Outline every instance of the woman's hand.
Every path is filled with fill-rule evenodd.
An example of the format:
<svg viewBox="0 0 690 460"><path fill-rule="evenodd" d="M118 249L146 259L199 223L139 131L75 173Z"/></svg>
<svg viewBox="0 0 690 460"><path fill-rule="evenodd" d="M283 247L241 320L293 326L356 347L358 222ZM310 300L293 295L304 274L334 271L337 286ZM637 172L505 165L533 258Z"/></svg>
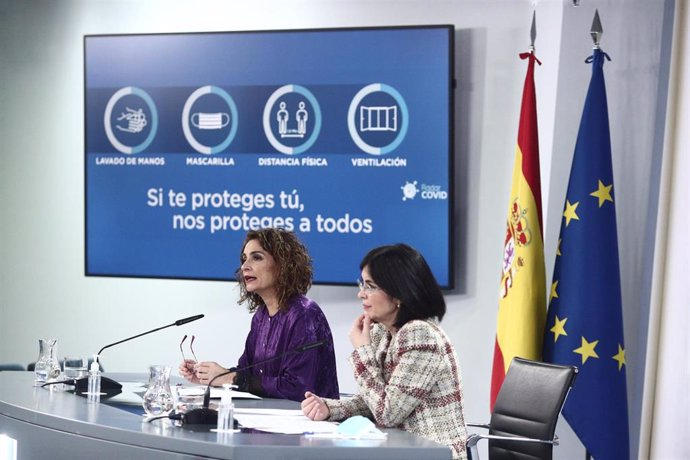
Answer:
<svg viewBox="0 0 690 460"><path fill-rule="evenodd" d="M316 395L310 392L305 392L305 398L300 405L305 416L315 421L322 421L327 419L330 414L330 410L324 401Z"/></svg>
<svg viewBox="0 0 690 460"><path fill-rule="evenodd" d="M196 364L195 369L195 376L199 384L208 385L210 381L220 374L227 372L229 369L224 368L215 362L201 362ZM233 383L235 376L234 372L214 380L214 386L219 386L225 383Z"/></svg>
<svg viewBox="0 0 690 460"><path fill-rule="evenodd" d="M369 317L365 314L361 314L354 322L349 335L350 340L355 349L363 345L367 345L371 343L370 334L371 321Z"/></svg>
<svg viewBox="0 0 690 460"><path fill-rule="evenodd" d="M198 363L196 361L189 359L185 359L180 365L178 369L179 374L187 380L192 383L196 384L200 384L200 382L196 376L195 371L195 367Z"/></svg>

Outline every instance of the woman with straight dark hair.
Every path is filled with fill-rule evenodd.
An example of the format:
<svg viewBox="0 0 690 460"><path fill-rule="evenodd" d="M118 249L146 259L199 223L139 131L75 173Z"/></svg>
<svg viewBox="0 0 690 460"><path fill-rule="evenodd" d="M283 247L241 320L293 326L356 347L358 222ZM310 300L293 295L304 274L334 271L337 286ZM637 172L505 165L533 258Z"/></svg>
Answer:
<svg viewBox="0 0 690 460"><path fill-rule="evenodd" d="M323 398L311 392L306 392L302 407L304 414L314 420L343 420L355 415L363 415L373 419L378 426L402 429L449 446L454 459L464 459L467 434L464 418L462 385L457 357L451 342L438 324L445 314L446 308L442 293L426 261L418 251L404 243L372 249L360 263L361 274L358 297L362 300L364 312L355 321L350 333L350 340L355 348L350 357L359 391L352 398L339 400Z"/></svg>

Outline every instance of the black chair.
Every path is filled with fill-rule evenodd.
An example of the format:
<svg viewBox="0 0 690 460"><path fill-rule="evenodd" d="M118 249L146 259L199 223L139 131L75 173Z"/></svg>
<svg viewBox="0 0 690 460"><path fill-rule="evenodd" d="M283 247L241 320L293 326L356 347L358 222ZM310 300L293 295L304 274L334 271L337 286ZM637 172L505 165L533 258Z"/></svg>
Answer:
<svg viewBox="0 0 690 460"><path fill-rule="evenodd" d="M24 371L26 370L23 366L19 364L9 363L0 363L0 371Z"/></svg>
<svg viewBox="0 0 690 460"><path fill-rule="evenodd" d="M467 424L472 427L480 427L488 429L488 434L471 434L467 441L468 460L479 460L477 444L481 439L487 439L490 460L515 459L527 460L536 459L551 460L553 447L558 444L558 439L555 435L555 428L562 408L568 393L573 384L578 371L575 366L565 366L532 361L520 358L514 358L509 368L494 405L489 425Z"/></svg>

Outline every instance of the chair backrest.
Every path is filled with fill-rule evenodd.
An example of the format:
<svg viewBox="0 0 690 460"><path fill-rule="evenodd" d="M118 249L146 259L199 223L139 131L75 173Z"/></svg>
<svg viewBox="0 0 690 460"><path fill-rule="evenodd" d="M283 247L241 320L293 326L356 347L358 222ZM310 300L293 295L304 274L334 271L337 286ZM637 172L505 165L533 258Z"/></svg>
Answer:
<svg viewBox="0 0 690 460"><path fill-rule="evenodd" d="M0 363L0 371L24 371L26 370L23 366L19 364L9 363Z"/></svg>
<svg viewBox="0 0 690 460"><path fill-rule="evenodd" d="M565 366L514 358L509 368L494 405L494 410L491 417L489 434L521 436L546 440L553 440L557 421L564 402L577 374L577 368L573 366ZM552 444L502 441L489 439L489 457L493 460L508 459L552 459Z"/></svg>

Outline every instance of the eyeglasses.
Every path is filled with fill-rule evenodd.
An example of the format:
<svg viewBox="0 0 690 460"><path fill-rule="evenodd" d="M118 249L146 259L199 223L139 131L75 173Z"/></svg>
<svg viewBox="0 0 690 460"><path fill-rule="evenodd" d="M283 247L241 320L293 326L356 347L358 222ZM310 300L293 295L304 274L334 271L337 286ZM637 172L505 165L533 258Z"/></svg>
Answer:
<svg viewBox="0 0 690 460"><path fill-rule="evenodd" d="M381 288L378 287L367 282L365 282L360 277L357 281L357 282L359 289L364 291L367 295L371 294L381 289Z"/></svg>
<svg viewBox="0 0 690 460"><path fill-rule="evenodd" d="M195 339L194 335L191 336L190 346L190 350L195 362L199 362L194 352L193 348L193 344ZM186 340L188 336L186 335L185 334L180 344L180 350L182 354L183 358L183 360L185 363L187 359L186 359L183 348L183 345Z"/></svg>

